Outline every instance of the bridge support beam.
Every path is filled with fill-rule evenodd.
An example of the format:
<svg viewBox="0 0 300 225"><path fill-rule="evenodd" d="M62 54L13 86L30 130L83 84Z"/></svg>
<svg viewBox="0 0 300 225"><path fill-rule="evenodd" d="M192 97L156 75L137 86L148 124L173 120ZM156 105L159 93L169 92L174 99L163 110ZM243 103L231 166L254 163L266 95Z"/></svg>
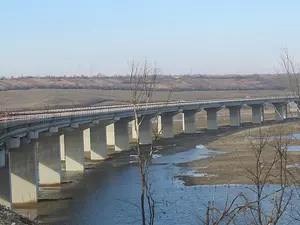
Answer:
<svg viewBox="0 0 300 225"><path fill-rule="evenodd" d="M173 114L162 114L162 115L158 117L158 134L161 135L162 138L172 138L174 137L173 128Z"/></svg>
<svg viewBox="0 0 300 225"><path fill-rule="evenodd" d="M192 110L188 110L190 111L184 111L183 114L183 129L184 133L196 133L196 111Z"/></svg>
<svg viewBox="0 0 300 225"><path fill-rule="evenodd" d="M152 144L152 129L151 116L142 116L140 119L139 134L140 144Z"/></svg>
<svg viewBox="0 0 300 225"><path fill-rule="evenodd" d="M38 183L37 160L37 142L33 141L29 143L27 138L23 138L20 148L15 149L11 149L9 153L10 177L12 204L32 203L38 201Z"/></svg>
<svg viewBox="0 0 300 225"><path fill-rule="evenodd" d="M11 195L10 178L9 163L9 159L8 154L3 154L2 156L4 161L4 165L0 166L0 180L1 178L0 187L0 204L5 206L11 208L11 200L12 202ZM3 149L1 153L5 153Z"/></svg>
<svg viewBox="0 0 300 225"><path fill-rule="evenodd" d="M128 125L129 121L128 119L122 119L117 121L114 124L114 131L115 147L115 151L120 151L129 150L130 148L129 142L130 144L129 137L129 129Z"/></svg>
<svg viewBox="0 0 300 225"><path fill-rule="evenodd" d="M240 111L241 107L239 106L235 106L237 107L227 107L229 108L230 118L230 125L233 126L240 126L241 124L241 113Z"/></svg>
<svg viewBox="0 0 300 225"><path fill-rule="evenodd" d="M79 128L71 130L66 130L64 134L65 149L65 153L66 157L65 156L66 166L66 171L84 171L84 146L83 129Z"/></svg>
<svg viewBox="0 0 300 225"><path fill-rule="evenodd" d="M277 121L282 121L286 119L287 117L287 104L285 103L277 103L272 105L274 105L275 115L276 122Z"/></svg>
<svg viewBox="0 0 300 225"><path fill-rule="evenodd" d="M56 134L54 134L50 136L43 136L39 138L37 143L39 168L39 183L41 186L45 186L60 185L61 183L61 167L60 144L60 135Z"/></svg>
<svg viewBox="0 0 300 225"><path fill-rule="evenodd" d="M99 125L92 126L90 129L90 134L91 154L91 160L103 160L107 158L107 146L106 129L106 125L98 124Z"/></svg>
<svg viewBox="0 0 300 225"><path fill-rule="evenodd" d="M207 129L210 130L214 130L218 129L218 118L217 113L219 109L220 108L208 108L206 109L205 109L207 113Z"/></svg>
<svg viewBox="0 0 300 225"><path fill-rule="evenodd" d="M264 120L264 106L262 105L251 105L252 109L252 122L255 123L262 123Z"/></svg>
<svg viewBox="0 0 300 225"><path fill-rule="evenodd" d="M107 145L114 146L115 144L115 128L114 123L107 125L106 128L107 144Z"/></svg>

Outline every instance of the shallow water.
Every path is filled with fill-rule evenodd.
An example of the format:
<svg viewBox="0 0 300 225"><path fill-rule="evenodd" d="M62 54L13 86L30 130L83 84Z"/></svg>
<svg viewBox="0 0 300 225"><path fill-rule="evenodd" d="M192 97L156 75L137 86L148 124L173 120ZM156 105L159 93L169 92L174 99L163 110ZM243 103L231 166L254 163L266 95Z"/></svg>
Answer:
<svg viewBox="0 0 300 225"><path fill-rule="evenodd" d="M187 167L178 166L177 164L214 156L222 152L208 150L202 146L198 146L188 151L162 156L158 153L159 157L153 159L153 164L149 170L149 181L151 182L155 200L157 200L156 211L156 224L160 225L185 225L202 224L201 219L205 214L206 206L209 201L213 201L222 208L227 198L231 199L240 192L245 192L249 197L254 194L244 185L216 185L212 186L208 185L188 187L174 177L181 175L194 176L207 176L201 174L201 168ZM105 176L101 175L97 176L98 171L95 171L91 181L87 178L85 188L81 190L81 195L67 204L64 210L59 210L54 213L57 218L64 219L51 223L54 224L95 225L99 224L108 225L120 224L141 225L140 212L138 207L140 195L140 178L139 171L136 165L132 165L128 162L126 166L109 168ZM268 191L274 190L277 186L267 186ZM200 170L199 175L194 170ZM287 219L283 222L288 222L288 217ZM43 219L47 219L46 215ZM245 224L241 222L238 224Z"/></svg>
<svg viewBox="0 0 300 225"><path fill-rule="evenodd" d="M287 146L287 151L292 152L296 152L300 151L300 146L299 145L297 146Z"/></svg>

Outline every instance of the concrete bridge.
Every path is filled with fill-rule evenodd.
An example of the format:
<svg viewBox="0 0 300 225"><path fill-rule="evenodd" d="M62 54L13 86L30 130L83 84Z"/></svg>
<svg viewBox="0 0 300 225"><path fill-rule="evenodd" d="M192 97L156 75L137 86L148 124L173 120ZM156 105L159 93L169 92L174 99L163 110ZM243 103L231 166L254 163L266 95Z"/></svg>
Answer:
<svg viewBox="0 0 300 225"><path fill-rule="evenodd" d="M104 160L107 156L107 145L113 145L116 151L130 150L129 138L131 132L133 138L138 137L134 129L129 132L129 124L134 118L133 107L126 105L77 108L53 110L11 111L2 112L0 119L0 203L10 207L14 204L37 202L39 186L61 185L62 161L65 161L65 171L84 171L84 151L90 151L90 160ZM241 126L241 108L247 105L252 108L252 122L259 124L264 121L264 107L267 103L273 105L276 120L281 121L287 117L287 104L292 101L298 104L299 98L294 96L282 97L250 98L228 100L193 101L163 102L137 105L137 113L141 120L139 135L141 144L152 144L152 118L159 116L158 125L162 138L173 138L173 116L179 113L183 113L183 133L196 133L196 113L202 110L207 111L207 129L218 129L217 111L225 107L229 109L231 126Z"/></svg>

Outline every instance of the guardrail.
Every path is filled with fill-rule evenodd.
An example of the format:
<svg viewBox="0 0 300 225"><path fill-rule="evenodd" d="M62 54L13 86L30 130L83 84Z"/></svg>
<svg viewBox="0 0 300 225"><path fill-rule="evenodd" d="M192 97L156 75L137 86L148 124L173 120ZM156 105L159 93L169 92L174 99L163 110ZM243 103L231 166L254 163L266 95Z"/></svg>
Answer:
<svg viewBox="0 0 300 225"><path fill-rule="evenodd" d="M83 107L56 109L36 109L28 111L24 111L21 109L8 110L4 110L0 111L0 118L4 116L26 115L39 114L45 114L65 112L86 111L92 110L103 109L129 108L133 106L130 104L123 104L121 105L98 106L84 107ZM246 98L242 98L226 100L222 99L205 100L189 101L177 101L159 102L143 103L136 105L139 107L149 107L154 105L159 106L181 105L193 104L206 103L218 103L235 102L244 101L249 102L247 101L262 100L267 100L288 99L292 99L299 98L296 96L273 96L269 97L264 97Z"/></svg>
<svg viewBox="0 0 300 225"><path fill-rule="evenodd" d="M0 115L0 129L2 124L11 121L20 120L24 120L41 119L53 117L74 117L95 114L110 113L128 111L133 110L133 106L124 104L122 105L99 106L89 107L72 108L62 109L36 110L25 111L19 112L21 111L2 111ZM297 96L272 96L270 97L242 98L236 99L223 100L219 99L213 100L184 101L159 102L151 103L146 103L138 104L137 107L138 110L158 108L165 107L172 107L176 106L178 107L183 106L205 104L212 104L216 103L223 104L235 102L247 102L263 100L265 101L276 100L294 100L300 98Z"/></svg>

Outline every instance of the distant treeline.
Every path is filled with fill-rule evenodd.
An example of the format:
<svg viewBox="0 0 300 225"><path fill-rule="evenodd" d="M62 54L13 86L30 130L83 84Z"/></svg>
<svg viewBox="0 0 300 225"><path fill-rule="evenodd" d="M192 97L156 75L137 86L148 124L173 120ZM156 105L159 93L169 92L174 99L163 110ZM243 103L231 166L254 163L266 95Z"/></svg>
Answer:
<svg viewBox="0 0 300 225"><path fill-rule="evenodd" d="M225 75L215 76L207 75L197 74L193 75L158 75L156 89L163 91L169 91L172 85L172 90L177 91L211 91L240 90L285 90L287 87L284 76L268 74L264 75L255 74L251 75ZM38 89L83 89L106 90L130 90L130 83L129 76L124 75L108 76L99 75L93 76L51 76L37 77L31 76L21 77L0 77L0 91Z"/></svg>

